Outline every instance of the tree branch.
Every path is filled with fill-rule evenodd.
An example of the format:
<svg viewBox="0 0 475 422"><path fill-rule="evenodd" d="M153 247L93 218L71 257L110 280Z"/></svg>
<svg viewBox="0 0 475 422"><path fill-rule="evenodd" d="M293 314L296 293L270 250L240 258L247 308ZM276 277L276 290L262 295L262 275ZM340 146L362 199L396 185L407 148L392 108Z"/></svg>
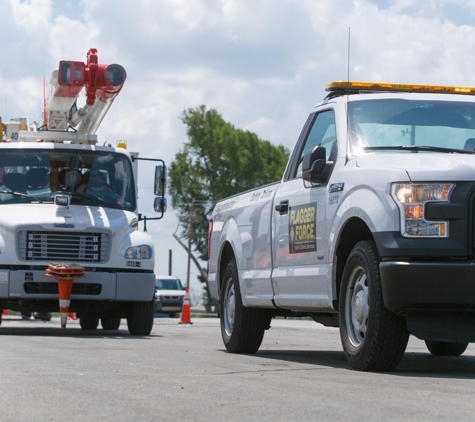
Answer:
<svg viewBox="0 0 475 422"><path fill-rule="evenodd" d="M191 252L191 258L200 272L201 275L207 282L208 278L208 274L201 266L198 261L193 254L193 252ZM178 242L186 251L188 254L188 248L174 232L173 236Z"/></svg>

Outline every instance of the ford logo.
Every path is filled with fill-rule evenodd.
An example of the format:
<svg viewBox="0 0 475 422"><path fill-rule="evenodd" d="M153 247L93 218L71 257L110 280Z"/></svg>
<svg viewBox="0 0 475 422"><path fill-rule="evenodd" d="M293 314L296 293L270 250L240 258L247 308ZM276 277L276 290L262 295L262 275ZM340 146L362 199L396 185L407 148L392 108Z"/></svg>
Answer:
<svg viewBox="0 0 475 422"><path fill-rule="evenodd" d="M55 223L54 226L56 228L66 228L70 229L71 228L75 228L75 226L74 224L66 223Z"/></svg>

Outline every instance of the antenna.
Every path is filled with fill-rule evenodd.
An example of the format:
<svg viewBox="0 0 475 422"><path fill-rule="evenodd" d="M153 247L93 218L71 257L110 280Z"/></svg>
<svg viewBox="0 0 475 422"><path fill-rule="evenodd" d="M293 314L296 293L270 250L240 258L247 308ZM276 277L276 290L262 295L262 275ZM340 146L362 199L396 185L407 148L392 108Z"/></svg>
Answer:
<svg viewBox="0 0 475 422"><path fill-rule="evenodd" d="M351 39L351 35L350 30L351 32L351 27L349 27L348 32L348 74L347 78L348 84L349 87L350 75L350 53Z"/></svg>

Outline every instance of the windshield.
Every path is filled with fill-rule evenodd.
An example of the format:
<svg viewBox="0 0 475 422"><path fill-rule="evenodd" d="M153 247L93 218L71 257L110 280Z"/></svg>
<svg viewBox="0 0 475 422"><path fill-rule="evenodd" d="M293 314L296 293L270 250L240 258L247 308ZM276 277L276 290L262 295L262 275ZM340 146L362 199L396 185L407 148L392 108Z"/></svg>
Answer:
<svg viewBox="0 0 475 422"><path fill-rule="evenodd" d="M155 285L157 290L184 290L184 289L179 279L156 279L155 281Z"/></svg>
<svg viewBox="0 0 475 422"><path fill-rule="evenodd" d="M382 152L388 153L401 152L401 150L386 149L380 147L418 146L464 150L474 152L475 148L475 103L467 102L409 100L396 99L352 101L348 104L351 135L351 150L353 154L359 154L363 152L363 148L381 148ZM423 151L424 152L432 152L430 148ZM411 152L421 152L416 148Z"/></svg>
<svg viewBox="0 0 475 422"><path fill-rule="evenodd" d="M136 209L132 167L126 156L112 152L85 151L69 150L19 149L5 149L0 156L0 204L25 203L52 203L56 194L61 192L68 194L72 205L88 205L122 209L132 211Z"/></svg>

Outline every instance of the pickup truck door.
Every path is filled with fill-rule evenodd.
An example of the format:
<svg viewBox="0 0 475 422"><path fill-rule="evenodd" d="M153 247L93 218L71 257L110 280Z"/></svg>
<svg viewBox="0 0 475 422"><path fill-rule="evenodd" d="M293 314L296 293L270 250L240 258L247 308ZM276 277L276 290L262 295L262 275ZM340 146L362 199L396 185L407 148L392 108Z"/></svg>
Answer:
<svg viewBox="0 0 475 422"><path fill-rule="evenodd" d="M325 231L325 224L327 193L327 186L312 184L303 180L301 176L301 165L303 154L317 145L326 146L327 158L336 157L336 139L334 111L330 108L310 116L312 120L306 133L297 144L289 165L289 169L274 198L273 230L273 257L274 267L272 277L275 304L283 308L297 310L312 310L328 308L331 301L331 293L327 285L328 258L327 253L327 241Z"/></svg>

